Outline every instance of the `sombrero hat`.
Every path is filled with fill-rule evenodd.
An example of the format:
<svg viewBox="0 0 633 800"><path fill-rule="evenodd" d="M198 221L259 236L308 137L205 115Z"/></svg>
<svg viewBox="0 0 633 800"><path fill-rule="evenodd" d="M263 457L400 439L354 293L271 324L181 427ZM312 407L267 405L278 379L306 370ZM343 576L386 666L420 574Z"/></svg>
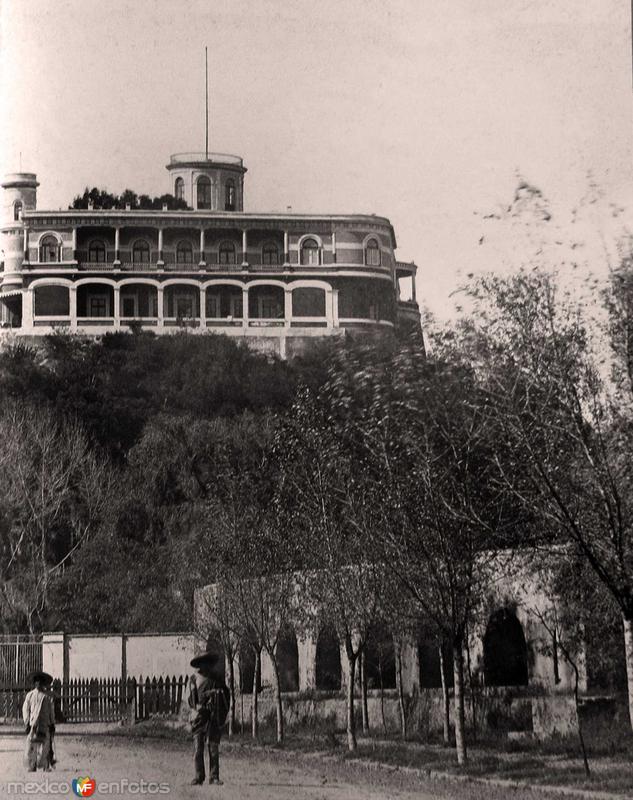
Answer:
<svg viewBox="0 0 633 800"><path fill-rule="evenodd" d="M220 656L216 653L208 651L194 657L189 664L195 668L203 666L211 667L216 665L220 661Z"/></svg>
<svg viewBox="0 0 633 800"><path fill-rule="evenodd" d="M29 676L29 681L33 684L37 681L39 681L46 685L50 685L53 681L53 677L45 671L40 670L32 672Z"/></svg>

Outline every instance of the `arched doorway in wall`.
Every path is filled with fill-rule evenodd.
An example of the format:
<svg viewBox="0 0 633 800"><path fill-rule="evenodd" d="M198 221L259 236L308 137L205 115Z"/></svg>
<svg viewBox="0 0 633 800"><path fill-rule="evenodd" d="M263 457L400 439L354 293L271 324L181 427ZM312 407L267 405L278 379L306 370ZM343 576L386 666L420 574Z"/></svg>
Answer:
<svg viewBox="0 0 633 800"><path fill-rule="evenodd" d="M225 660L224 651L219 630L216 628L211 628L208 634L206 644L206 651L214 654L217 659L213 670L217 677L225 681Z"/></svg>
<svg viewBox="0 0 633 800"><path fill-rule="evenodd" d="M384 623L379 621L374 623L369 629L364 653L365 665L365 672L368 689L392 689L396 687L396 675L395 652L393 636Z"/></svg>
<svg viewBox="0 0 633 800"><path fill-rule="evenodd" d="M279 637L275 651L279 673L280 689L283 692L294 692L299 690L299 668L297 639L294 631L290 626L286 626L282 631Z"/></svg>
<svg viewBox="0 0 633 800"><path fill-rule="evenodd" d="M252 694L254 681L256 662L256 654L253 644L257 639L253 636L242 639L238 648L239 684L240 690L242 694ZM260 667L257 684L257 692L261 692L261 667Z"/></svg>
<svg viewBox="0 0 633 800"><path fill-rule="evenodd" d="M315 664L316 670L316 689L326 691L337 691L341 689L341 670L340 641L334 628L329 625L324 625L319 632L317 639Z"/></svg>
<svg viewBox="0 0 633 800"><path fill-rule="evenodd" d="M440 656L440 645L437 639L430 637L419 637L418 642L419 684L421 689L433 689L442 687ZM454 678L452 648L445 642L442 647L442 655L444 663L445 675L448 689L452 687Z"/></svg>
<svg viewBox="0 0 633 800"><path fill-rule="evenodd" d="M489 619L483 643L484 655L484 670L485 684L489 686L526 686L528 682L528 659L527 646L522 626L512 609L507 607L495 611Z"/></svg>

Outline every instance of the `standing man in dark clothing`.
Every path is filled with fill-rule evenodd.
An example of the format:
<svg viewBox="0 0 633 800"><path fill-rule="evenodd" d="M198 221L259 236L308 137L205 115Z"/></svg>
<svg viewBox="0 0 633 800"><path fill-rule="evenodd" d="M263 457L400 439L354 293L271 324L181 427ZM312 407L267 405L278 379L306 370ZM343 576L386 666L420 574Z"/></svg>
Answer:
<svg viewBox="0 0 633 800"><path fill-rule="evenodd" d="M205 779L204 753L206 740L208 744L210 784L222 785L219 775L219 745L221 736L230 707L230 692L223 679L219 665L220 658L214 653L206 652L192 659L191 666L196 669L196 673L190 677L188 703L191 710L191 721L194 744L194 757L195 775L191 785L201 785Z"/></svg>

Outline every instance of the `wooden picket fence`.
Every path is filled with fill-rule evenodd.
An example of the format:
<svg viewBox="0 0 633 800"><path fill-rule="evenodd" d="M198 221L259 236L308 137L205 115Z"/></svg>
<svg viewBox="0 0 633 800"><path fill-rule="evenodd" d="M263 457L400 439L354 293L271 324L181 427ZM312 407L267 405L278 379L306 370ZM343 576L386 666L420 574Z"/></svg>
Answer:
<svg viewBox="0 0 633 800"><path fill-rule="evenodd" d="M64 683L54 680L52 687L56 718L60 722L80 723L101 722L115 722L125 718L138 721L156 717L178 717L185 694L188 678L184 676L159 678L97 679L75 679ZM31 687L0 688L0 722L13 723L22 721L22 707L25 696Z"/></svg>
<svg viewBox="0 0 633 800"><path fill-rule="evenodd" d="M186 689L188 678L181 676L177 678L173 675L172 678L146 678L144 682L142 678L136 684L135 720L143 720L152 717L170 717L177 716L180 712L181 706Z"/></svg>

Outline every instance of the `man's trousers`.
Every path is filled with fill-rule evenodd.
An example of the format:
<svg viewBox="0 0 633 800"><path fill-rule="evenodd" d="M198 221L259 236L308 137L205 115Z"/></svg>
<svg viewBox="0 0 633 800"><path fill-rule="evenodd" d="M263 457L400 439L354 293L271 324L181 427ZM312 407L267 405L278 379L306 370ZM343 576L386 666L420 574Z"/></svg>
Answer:
<svg viewBox="0 0 633 800"><path fill-rule="evenodd" d="M210 780L215 780L219 779L219 753L220 733L210 733L204 732L194 734L194 757L195 779L201 782L205 780L205 761L204 757L205 743L205 738L208 742L209 764L209 774Z"/></svg>

